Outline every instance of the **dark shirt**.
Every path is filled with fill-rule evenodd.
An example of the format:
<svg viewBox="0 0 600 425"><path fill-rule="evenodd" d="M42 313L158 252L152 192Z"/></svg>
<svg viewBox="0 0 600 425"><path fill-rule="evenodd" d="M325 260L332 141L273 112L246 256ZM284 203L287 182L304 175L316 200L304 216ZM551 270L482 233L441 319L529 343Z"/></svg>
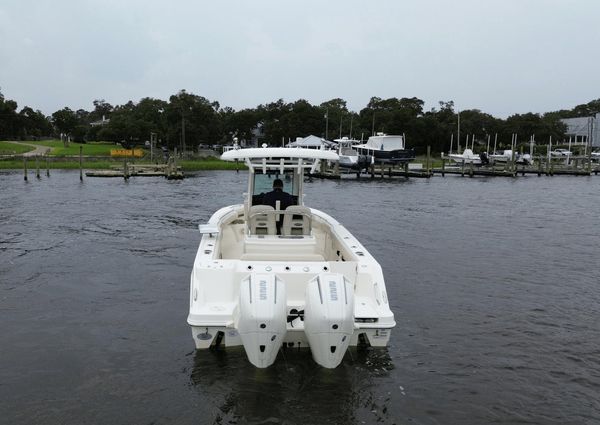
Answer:
<svg viewBox="0 0 600 425"><path fill-rule="evenodd" d="M277 188L270 192L264 194L262 198L262 204L271 206L276 209L276 201L280 201L280 209L283 210L289 206L294 204L294 200L293 196L282 190Z"/></svg>

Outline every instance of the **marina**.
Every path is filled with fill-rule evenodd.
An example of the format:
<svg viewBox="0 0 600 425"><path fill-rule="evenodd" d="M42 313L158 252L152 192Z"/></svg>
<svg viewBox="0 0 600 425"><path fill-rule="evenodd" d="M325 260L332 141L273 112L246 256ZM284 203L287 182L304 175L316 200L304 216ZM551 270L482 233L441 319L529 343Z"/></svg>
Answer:
<svg viewBox="0 0 600 425"><path fill-rule="evenodd" d="M312 173L312 177L334 179L338 179L343 175L347 176L381 178L403 177L408 178L428 178L438 175L443 177L447 174L473 177L477 176L494 177L513 177L530 175L545 176L584 176L597 175L600 171L600 164L591 153L586 156L571 156L568 160L561 158L542 156L533 157L530 164L517 163L513 161L505 161L499 164L492 164L482 165L481 162L465 160L457 164L457 157L441 156L440 166L434 167L434 160L429 154L422 162L395 164L372 163L363 168L351 170L344 170L335 163L324 163L317 173Z"/></svg>

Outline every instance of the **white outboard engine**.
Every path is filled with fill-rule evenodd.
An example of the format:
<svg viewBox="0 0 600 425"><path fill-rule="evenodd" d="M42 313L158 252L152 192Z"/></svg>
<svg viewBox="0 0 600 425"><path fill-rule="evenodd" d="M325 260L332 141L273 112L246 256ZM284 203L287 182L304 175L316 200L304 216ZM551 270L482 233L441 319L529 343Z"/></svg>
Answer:
<svg viewBox="0 0 600 425"><path fill-rule="evenodd" d="M354 331L354 291L352 285L342 274L328 273L322 273L309 281L306 290L306 302L304 320L304 330L310 346L313 358L320 365L327 368L336 368L342 360Z"/></svg>
<svg viewBox="0 0 600 425"><path fill-rule="evenodd" d="M286 320L286 295L284 283L273 274L265 274L253 273L241 281L239 306L240 310L237 328L249 361L257 367L262 368L268 367L274 362L285 337L287 329Z"/></svg>

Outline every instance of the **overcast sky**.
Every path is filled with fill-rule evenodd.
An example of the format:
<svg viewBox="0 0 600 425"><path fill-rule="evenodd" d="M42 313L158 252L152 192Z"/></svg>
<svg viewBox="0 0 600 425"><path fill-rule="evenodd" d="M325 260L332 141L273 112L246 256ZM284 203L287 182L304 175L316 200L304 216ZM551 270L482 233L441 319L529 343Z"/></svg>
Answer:
<svg viewBox="0 0 600 425"><path fill-rule="evenodd" d="M238 110L281 99L292 101L302 98L314 104L338 97L345 99L350 109L360 111L372 97L417 97L426 101L426 110L438 105L439 100L454 100L458 110L477 108L499 117L532 111L543 112L571 107L600 97L600 0L413 0L328 1L252 0L201 1L107 0L2 0L0 7L0 89L6 97L49 114L63 107L93 109L93 99L103 99L114 105L148 96L166 100L182 88Z"/></svg>

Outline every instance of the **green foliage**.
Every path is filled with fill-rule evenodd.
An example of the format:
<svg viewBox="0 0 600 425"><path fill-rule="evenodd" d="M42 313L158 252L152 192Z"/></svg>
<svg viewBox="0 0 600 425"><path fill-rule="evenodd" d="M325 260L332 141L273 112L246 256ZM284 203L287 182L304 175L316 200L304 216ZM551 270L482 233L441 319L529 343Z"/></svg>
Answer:
<svg viewBox="0 0 600 425"><path fill-rule="evenodd" d="M159 147L195 149L200 145L231 144L234 137L247 145L251 140L275 146L312 134L332 140L343 135L364 140L374 133L406 134L407 146L415 148L418 154L423 154L429 145L435 153L449 148L451 134L454 134L454 146L459 145L456 139L458 116L452 101L439 101L439 106L428 111L424 111L424 101L415 97L389 98L372 97L366 106L358 112L349 111L345 99L334 98L315 106L303 99L287 102L282 99L237 111L198 95L181 90L166 101L148 97L114 106L101 99L93 100L93 110L62 108L48 117L26 106L20 112L15 101L7 99L0 93L0 139L35 139L44 136L64 134L77 142L106 141L142 146L154 134ZM537 141L563 140L566 127L558 121L563 118L593 115L600 110L600 98L568 110L555 111L542 114L529 113L512 115L506 119L499 119L477 109L460 111L461 145L464 146L466 136L474 137L477 145L484 146L488 138L498 134L498 148L509 146L513 133L519 134L519 141L526 141L534 133Z"/></svg>

